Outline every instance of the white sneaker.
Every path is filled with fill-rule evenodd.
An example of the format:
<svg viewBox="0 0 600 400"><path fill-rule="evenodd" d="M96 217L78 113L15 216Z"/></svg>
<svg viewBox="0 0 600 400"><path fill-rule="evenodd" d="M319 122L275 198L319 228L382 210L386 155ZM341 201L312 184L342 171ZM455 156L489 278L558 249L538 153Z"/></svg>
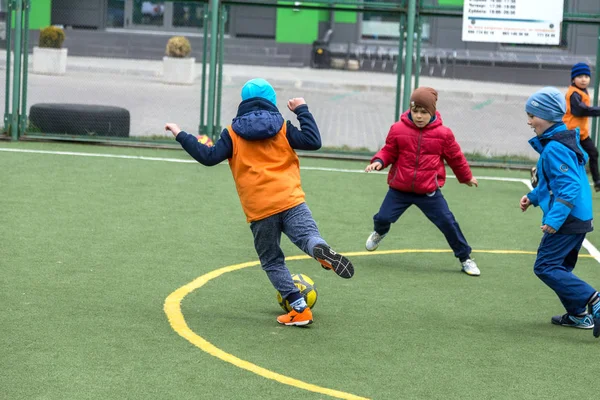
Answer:
<svg viewBox="0 0 600 400"><path fill-rule="evenodd" d="M467 275L474 276L478 276L480 275L480 271L477 266L477 265L474 260L470 259L467 259L467 260L461 263L462 267L462 272L466 273Z"/></svg>
<svg viewBox="0 0 600 400"><path fill-rule="evenodd" d="M373 251L377 249L381 241L386 235L387 234L381 235L379 234L375 231L371 233L366 242L366 250L371 251Z"/></svg>

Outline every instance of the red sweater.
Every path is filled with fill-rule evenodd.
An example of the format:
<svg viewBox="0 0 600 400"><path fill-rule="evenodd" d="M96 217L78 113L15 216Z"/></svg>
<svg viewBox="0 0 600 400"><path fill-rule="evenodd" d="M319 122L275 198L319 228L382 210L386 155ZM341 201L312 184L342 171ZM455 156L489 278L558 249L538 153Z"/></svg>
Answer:
<svg viewBox="0 0 600 400"><path fill-rule="evenodd" d="M409 118L409 110L402 115L400 120L391 127L386 139L386 145L372 158L372 162L378 159L382 161L384 168L391 164L388 176L388 185L396 190L421 194L433 192L444 185L446 179L445 160L461 183L467 182L473 177L470 168L451 130L443 124L440 114L436 111L436 119L423 128L418 128Z"/></svg>

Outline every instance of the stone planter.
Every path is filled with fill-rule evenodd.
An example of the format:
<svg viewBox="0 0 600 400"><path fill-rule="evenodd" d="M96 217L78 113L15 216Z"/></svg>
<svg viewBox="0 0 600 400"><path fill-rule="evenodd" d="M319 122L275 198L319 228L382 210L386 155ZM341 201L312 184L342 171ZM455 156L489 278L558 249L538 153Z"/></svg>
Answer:
<svg viewBox="0 0 600 400"><path fill-rule="evenodd" d="M195 58L177 58L164 56L163 59L163 82L170 84L192 84L195 79Z"/></svg>
<svg viewBox="0 0 600 400"><path fill-rule="evenodd" d="M43 48L35 46L33 49L33 65L32 72L38 74L59 75L63 75L66 73L67 57L67 49L65 48L60 49L50 48Z"/></svg>

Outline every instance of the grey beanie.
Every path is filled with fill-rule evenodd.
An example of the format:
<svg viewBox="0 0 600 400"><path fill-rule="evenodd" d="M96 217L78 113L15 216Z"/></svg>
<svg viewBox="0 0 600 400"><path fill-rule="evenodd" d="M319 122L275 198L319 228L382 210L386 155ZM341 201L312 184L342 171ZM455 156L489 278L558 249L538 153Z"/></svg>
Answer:
<svg viewBox="0 0 600 400"><path fill-rule="evenodd" d="M560 122L566 112L566 105L565 96L557 89L553 87L546 87L532 94L527 101L525 106L526 112L542 119L553 122Z"/></svg>

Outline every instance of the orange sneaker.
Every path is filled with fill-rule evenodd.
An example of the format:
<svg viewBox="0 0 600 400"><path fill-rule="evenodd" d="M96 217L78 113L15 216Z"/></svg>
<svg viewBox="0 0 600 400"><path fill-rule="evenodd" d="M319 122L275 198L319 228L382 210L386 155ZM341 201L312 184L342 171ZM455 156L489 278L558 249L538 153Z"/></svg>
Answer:
<svg viewBox="0 0 600 400"><path fill-rule="evenodd" d="M339 276L346 279L351 278L354 274L354 268L351 262L345 257L337 253L327 246L323 244L317 244L313 250L314 258L321 264L323 268L332 270Z"/></svg>
<svg viewBox="0 0 600 400"><path fill-rule="evenodd" d="M277 322L284 325L291 326L302 326L310 324L313 322L313 318L311 308L307 307L300 313L293 309L287 314L282 315L277 318Z"/></svg>

